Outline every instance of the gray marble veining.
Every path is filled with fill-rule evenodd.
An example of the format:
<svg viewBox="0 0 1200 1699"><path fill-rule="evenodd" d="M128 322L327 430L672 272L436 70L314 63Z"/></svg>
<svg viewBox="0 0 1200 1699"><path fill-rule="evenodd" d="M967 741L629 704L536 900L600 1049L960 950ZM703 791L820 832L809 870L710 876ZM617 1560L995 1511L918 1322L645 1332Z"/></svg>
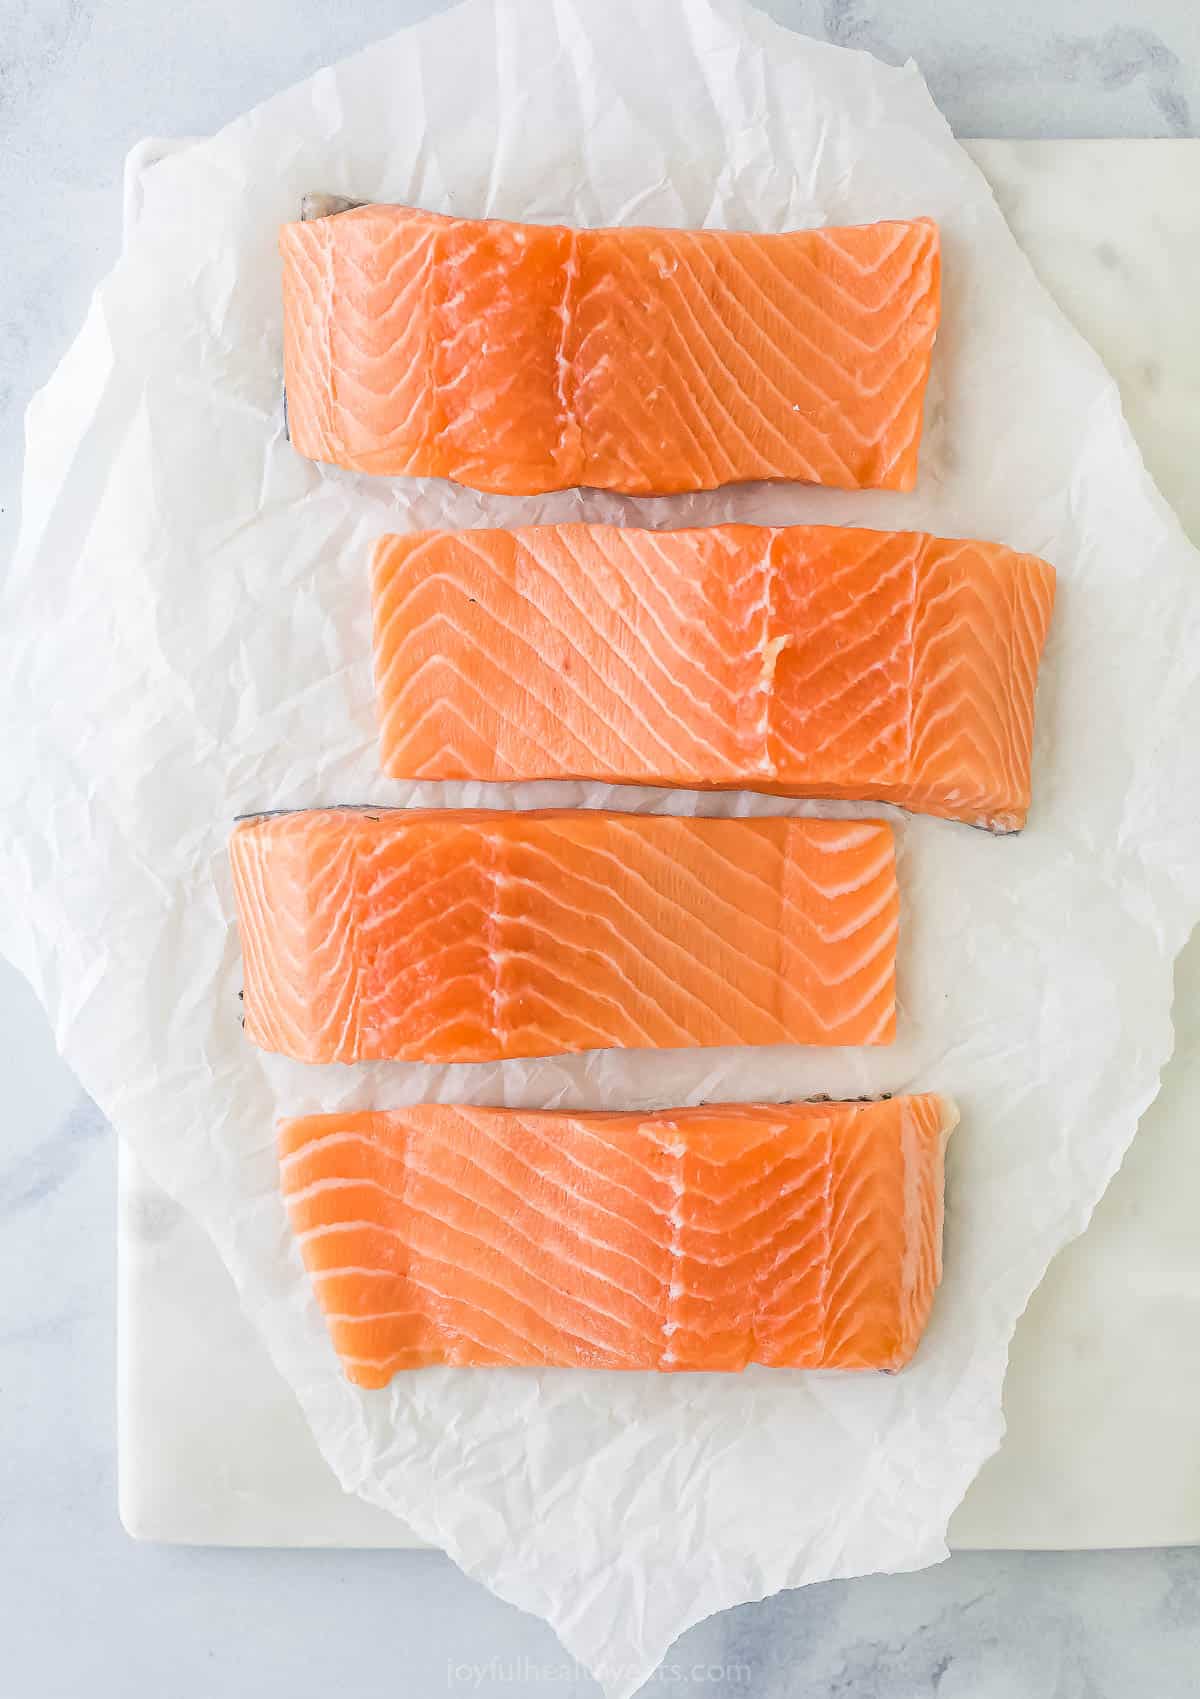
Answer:
<svg viewBox="0 0 1200 1699"><path fill-rule="evenodd" d="M790 26L898 64L915 58L957 134L972 136L1168 136L1193 134L1200 109L1200 10L1174 0L1058 0L1045 4L984 0L950 6L929 0L892 5L873 0L766 0L765 9Z"/></svg>
<svg viewBox="0 0 1200 1699"><path fill-rule="evenodd" d="M8 1277L0 1288L0 1589L5 1671L0 1690L28 1699L293 1695L332 1686L359 1699L399 1693L593 1694L586 1677L546 1677L564 1661L547 1629L487 1595L431 1554L157 1549L132 1545L116 1523L113 1461L113 1151L99 1119L59 1064L28 990L0 965L0 1073L8 1115L0 1172L0 1226ZM10 229L0 291L0 561L14 541L23 407L56 362L118 245L122 156L141 135L204 133L316 66L437 8L434 0L209 0L201 7L164 6L157 0L7 0L0 37L0 197ZM761 1699L1103 1699L1188 1699L1200 1690L1200 1553L965 1555L922 1575L843 1582L746 1606L694 1629L671 1654L672 1685L751 1693ZM1186 0L771 0L767 0L779 21L892 60L915 57L959 133L1015 135L1195 135L1200 118L1200 8Z"/></svg>

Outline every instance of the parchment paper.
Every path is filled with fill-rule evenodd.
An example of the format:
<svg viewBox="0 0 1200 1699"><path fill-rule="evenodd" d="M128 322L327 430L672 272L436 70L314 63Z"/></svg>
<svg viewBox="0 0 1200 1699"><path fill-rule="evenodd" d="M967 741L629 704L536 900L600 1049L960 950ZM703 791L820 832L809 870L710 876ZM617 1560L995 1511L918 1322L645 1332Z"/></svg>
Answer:
<svg viewBox="0 0 1200 1699"><path fill-rule="evenodd" d="M682 1629L715 1609L811 1580L937 1562L950 1512L1001 1434L1000 1393L1010 1331L1054 1251L1082 1228L1153 1095L1171 1045L1171 965L1200 908L1200 564L1142 468L1109 377L1037 285L978 173L953 141L916 72L793 36L729 0L474 0L315 77L149 172L139 224L62 368L31 408L21 541L3 596L0 943L38 989L67 1060L154 1177L204 1223L344 1486L394 1511L501 1595L545 1617L615 1699L632 1694ZM593 804L714 812L823 811L780 801L579 787L405 787L377 775L365 549L384 528L566 518L672 525L731 518L914 526L997 539L1054 561L1061 588L1040 694L1034 808L1026 834L1001 841L950 823L897 817L903 897L900 1041L889 1051L614 1054L493 1067L309 1069L255 1053L239 1031L240 969L224 843L236 813L331 802ZM944 229L945 299L917 492L906 496L758 487L652 502L571 491L538 501L484 497L437 483L371 481L302 462L281 434L277 229L310 188L507 217L766 228L932 214ZM736 1377L429 1370L367 1395L342 1381L278 1203L272 1127L278 1114L432 1096L534 1105L629 1106L908 1088L953 1092L964 1117L951 1149L945 1283L917 1362L896 1378L756 1372Z"/></svg>

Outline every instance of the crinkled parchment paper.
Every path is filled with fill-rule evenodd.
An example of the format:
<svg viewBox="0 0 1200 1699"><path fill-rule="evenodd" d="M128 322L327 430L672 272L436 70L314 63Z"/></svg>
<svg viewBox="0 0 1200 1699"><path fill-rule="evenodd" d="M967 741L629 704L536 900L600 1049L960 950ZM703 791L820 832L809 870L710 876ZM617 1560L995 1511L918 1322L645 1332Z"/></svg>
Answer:
<svg viewBox="0 0 1200 1699"><path fill-rule="evenodd" d="M1200 909L1200 564L1142 468L1109 377L1038 286L977 171L953 142L916 72L793 36L728 0L475 0L313 78L147 173L141 219L61 370L31 408L22 538L3 598L0 941L44 999L66 1059L153 1176L204 1222L343 1484L395 1512L502 1596L544 1616L616 1699L632 1693L682 1628L721 1607L815 1579L937 1562L950 1513L1001 1434L1000 1388L1013 1324L1056 1249L1081 1230L1153 1095L1170 1048L1172 962ZM409 787L379 778L374 737L365 550L384 528L571 518L672 523L823 520L981 535L1046 555L1060 570L1060 596L1040 693L1035 804L1026 834L1004 841L938 821L898 819L904 904L900 1041L885 1053L778 1051L608 1055L491 1067L308 1069L254 1052L239 1031L240 970L224 844L233 817L243 811L336 802L578 803L718 812L787 811L787 802L571 787ZM753 487L656 503L573 491L534 501L485 497L437 483L371 481L301 461L281 434L277 229L311 188L533 220L781 227L933 214L945 233L945 297L918 491L906 496ZM952 1091L964 1110L950 1165L945 1284L917 1363L896 1378L752 1372L740 1378L429 1370L367 1395L343 1382L290 1240L276 1189L272 1126L278 1114L437 1096L528 1104L611 1106L904 1089Z"/></svg>

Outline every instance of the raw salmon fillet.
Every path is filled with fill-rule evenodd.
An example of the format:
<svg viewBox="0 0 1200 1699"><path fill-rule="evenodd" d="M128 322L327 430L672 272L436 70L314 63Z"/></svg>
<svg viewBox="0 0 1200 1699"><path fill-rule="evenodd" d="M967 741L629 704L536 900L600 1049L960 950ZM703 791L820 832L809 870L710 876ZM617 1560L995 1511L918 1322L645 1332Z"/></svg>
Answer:
<svg viewBox="0 0 1200 1699"><path fill-rule="evenodd" d="M520 529L419 533L381 538L373 556L375 663L385 772L396 777L439 780L588 779L654 785L751 788L797 796L882 801L1004 832L1019 830L1029 809L1036 678L1054 599L1055 573L1043 560L993 544L861 529L736 525L669 531L571 524Z"/></svg>
<svg viewBox="0 0 1200 1699"><path fill-rule="evenodd" d="M280 1133L282 1187L291 1222L348 1379L364 1387L383 1387L396 1372L435 1364L739 1371L751 1363L790 1368L897 1369L910 1360L926 1325L941 1272L943 1154L958 1113L947 1099L931 1094L875 1102L721 1106L642 1113L564 1113L422 1104L388 1113L348 1112L283 1122Z"/></svg>
<svg viewBox="0 0 1200 1699"><path fill-rule="evenodd" d="M787 1042L832 1045L886 1044L894 1035L894 982L898 903L892 830L884 822L795 819L703 819L577 811L530 813L436 810L326 810L259 818L236 827L230 849L243 950L245 1032L259 1046L314 1063L385 1058L472 1062L611 1047L662 1048Z"/></svg>
<svg viewBox="0 0 1200 1699"><path fill-rule="evenodd" d="M291 440L301 454L363 472L443 477L484 490L527 495L580 484L646 495L698 490L747 479L789 479L848 488L911 489L915 482L924 393L939 314L939 236L929 219L760 235L709 230L571 228L455 218L398 206L368 205L282 227L285 380Z"/></svg>

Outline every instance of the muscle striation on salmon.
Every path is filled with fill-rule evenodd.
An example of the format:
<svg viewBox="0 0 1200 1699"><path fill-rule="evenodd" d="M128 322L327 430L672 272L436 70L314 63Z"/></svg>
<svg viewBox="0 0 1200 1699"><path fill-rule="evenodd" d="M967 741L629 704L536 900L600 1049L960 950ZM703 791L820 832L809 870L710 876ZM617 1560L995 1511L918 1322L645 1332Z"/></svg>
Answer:
<svg viewBox="0 0 1200 1699"><path fill-rule="evenodd" d="M373 557L374 645L384 770L393 777L436 780L588 779L653 785L748 788L797 796L886 802L1005 833L1022 828L1029 808L1036 676L1054 601L1055 571L1042 560L994 544L837 527L727 525L672 531L570 524L517 529L422 532L381 538Z"/></svg>
<svg viewBox="0 0 1200 1699"><path fill-rule="evenodd" d="M282 1195L346 1376L362 1387L381 1388L398 1372L433 1365L538 1365L602 1369L739 1371L752 1364L804 1369L897 1370L910 1360L926 1326L941 1273L944 1148L958 1115L950 1100L931 1094L871 1102L728 1105L637 1113L566 1113L421 1104L397 1111L324 1114L281 1124Z"/></svg>
<svg viewBox="0 0 1200 1699"><path fill-rule="evenodd" d="M898 898L891 827L878 821L683 818L581 811L334 810L266 816L239 824L231 838L231 855L243 953L245 1034L260 1047L316 1064L387 1058L474 1062L613 1047L888 1043L894 1036Z"/></svg>
<svg viewBox="0 0 1200 1699"><path fill-rule="evenodd" d="M743 480L796 480L845 488L911 489L915 484L924 395L939 315L940 257L938 227L927 219L765 234L681 229L581 229L449 217L410 208L309 197L337 212L282 226L284 362L290 437L301 455L368 473L442 477L484 490L528 495L581 484L644 495L701 490Z"/></svg>

